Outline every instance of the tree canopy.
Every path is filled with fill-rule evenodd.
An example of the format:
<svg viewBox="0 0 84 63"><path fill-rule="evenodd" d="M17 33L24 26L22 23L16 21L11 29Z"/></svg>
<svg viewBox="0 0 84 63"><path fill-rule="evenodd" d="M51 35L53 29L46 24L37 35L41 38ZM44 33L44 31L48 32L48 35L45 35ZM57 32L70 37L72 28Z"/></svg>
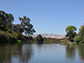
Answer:
<svg viewBox="0 0 84 63"><path fill-rule="evenodd" d="M4 41L4 42L9 42L10 41L11 42L12 39L14 38L15 39L15 41L20 41L21 40L21 41L24 41L25 40L25 36L23 35L23 32L25 35L29 36L29 35L32 35L34 33L37 32L33 29L33 25L30 23L30 18L28 18L26 16L23 16L23 18L19 17L19 20L22 22L20 24L13 24L14 18L13 15L9 13L7 13L3 11L0 11L0 38L2 38L2 39L0 39L0 42L3 42L4 38L6 39L6 41ZM5 35L6 35L6 36ZM3 37L3 38L2 38Z"/></svg>
<svg viewBox="0 0 84 63"><path fill-rule="evenodd" d="M21 25L20 25L22 29L22 32L29 36L30 35L31 35L36 32L33 28L33 26L30 22L30 18L28 18L25 16L22 17L24 18L19 17L20 22L21 20Z"/></svg>
<svg viewBox="0 0 84 63"><path fill-rule="evenodd" d="M76 34L76 32L74 32L78 29L74 26L72 24L71 26L67 26L66 31L67 32L66 36L66 38L67 36L70 41L74 41L74 38Z"/></svg>
<svg viewBox="0 0 84 63"><path fill-rule="evenodd" d="M84 23L81 27L81 29L79 29L79 33L77 34L75 38L75 42L79 43L77 44L84 43Z"/></svg>
<svg viewBox="0 0 84 63"><path fill-rule="evenodd" d="M43 43L44 40L43 39L42 35L40 34L36 37L36 41L39 43Z"/></svg>
<svg viewBox="0 0 84 63"><path fill-rule="evenodd" d="M4 11L0 11L0 30L4 31L8 31L9 29L12 30L12 23L14 20L14 18L12 14L5 13Z"/></svg>

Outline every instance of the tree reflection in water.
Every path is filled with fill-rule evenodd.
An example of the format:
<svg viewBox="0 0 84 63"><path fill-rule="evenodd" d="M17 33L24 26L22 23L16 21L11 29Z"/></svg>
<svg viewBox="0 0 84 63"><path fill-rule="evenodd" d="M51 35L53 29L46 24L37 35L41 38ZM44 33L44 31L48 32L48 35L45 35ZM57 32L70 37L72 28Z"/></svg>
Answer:
<svg viewBox="0 0 84 63"><path fill-rule="evenodd" d="M11 63L11 46L7 45L0 45L0 62L3 63Z"/></svg>
<svg viewBox="0 0 84 63"><path fill-rule="evenodd" d="M78 48L78 50L80 58L81 59L84 61L84 45L79 45Z"/></svg>
<svg viewBox="0 0 84 63"><path fill-rule="evenodd" d="M32 45L29 44L27 44L26 45L24 44L24 45L4 45L4 46L0 46L0 61L1 63L28 63L33 54ZM15 61L15 60L17 60ZM16 62L16 61L18 61Z"/></svg>
<svg viewBox="0 0 84 63"><path fill-rule="evenodd" d="M74 45L66 45L66 58L68 59L72 59L70 60L75 59L76 55L76 49Z"/></svg>
<svg viewBox="0 0 84 63"><path fill-rule="evenodd" d="M57 60L55 59L56 58L59 56L56 53L52 54L52 52L57 52L57 53L60 53L60 51L59 51L61 48L62 45L59 45L59 47L57 48L57 44L54 44L54 45L49 45L49 44L22 44L22 45L0 45L0 63L29 63L29 62L32 62L32 60L37 60L37 59L44 59L43 57L45 57L45 56L42 56L42 55L50 54L51 53L52 56L50 57L55 59L54 61L58 61L59 60L60 61L60 59L58 59ZM84 63L84 45L78 45L78 47L76 45L65 45L66 47L62 47L62 48L65 48L61 50L66 53L66 55L64 54L61 55L59 58L62 57L62 59L61 60L65 60L66 62L63 63L67 63L70 62L70 63ZM45 60L46 63L46 60L49 60L49 58L48 58L50 56L48 55L48 57L46 56L46 58L45 59L47 59ZM56 47L55 47L52 49L52 52L48 52L51 51L51 49L50 48L52 48L52 46L56 46ZM42 55L39 56L38 53L41 53ZM36 54L33 56L33 51ZM51 62L53 59L50 59ZM45 51L45 50L49 50L49 51ZM46 52L44 53L44 51ZM55 56L54 54L56 54ZM32 56L34 57L32 58ZM40 61L38 61L36 63ZM33 49L35 49L33 50ZM65 50L66 49L66 51ZM63 58L65 58L63 59ZM30 60L31 59L31 61ZM57 48L57 49L56 48ZM59 54L60 55L60 54ZM57 56L56 55L57 55ZM32 58L32 59L31 59Z"/></svg>

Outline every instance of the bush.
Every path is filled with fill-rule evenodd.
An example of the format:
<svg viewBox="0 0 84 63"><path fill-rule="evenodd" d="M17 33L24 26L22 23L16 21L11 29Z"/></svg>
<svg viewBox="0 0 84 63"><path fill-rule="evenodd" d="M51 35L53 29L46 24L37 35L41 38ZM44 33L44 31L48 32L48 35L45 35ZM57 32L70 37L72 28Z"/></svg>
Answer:
<svg viewBox="0 0 84 63"><path fill-rule="evenodd" d="M25 39L24 36L20 33L15 32L13 33L17 39L22 41L22 43Z"/></svg>
<svg viewBox="0 0 84 63"><path fill-rule="evenodd" d="M17 40L17 44L21 44L23 42L21 40Z"/></svg>
<svg viewBox="0 0 84 63"><path fill-rule="evenodd" d="M34 43L39 43L37 41L33 40L33 41L30 42Z"/></svg>
<svg viewBox="0 0 84 63"><path fill-rule="evenodd" d="M82 39L81 36L76 36L74 40L78 45L79 43Z"/></svg>
<svg viewBox="0 0 84 63"><path fill-rule="evenodd" d="M8 42L13 43L17 42L16 41L16 37L12 34L8 33L9 32L0 31L0 43L10 43Z"/></svg>

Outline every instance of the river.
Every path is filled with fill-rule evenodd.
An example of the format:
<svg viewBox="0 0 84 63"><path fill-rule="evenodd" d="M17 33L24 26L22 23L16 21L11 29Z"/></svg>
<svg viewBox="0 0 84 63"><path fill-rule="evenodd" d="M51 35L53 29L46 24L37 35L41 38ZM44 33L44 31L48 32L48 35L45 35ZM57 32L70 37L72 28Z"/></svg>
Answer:
<svg viewBox="0 0 84 63"><path fill-rule="evenodd" d="M0 63L84 63L84 46L82 45L67 45L53 44L24 44L18 45L14 44L16 45L0 45Z"/></svg>

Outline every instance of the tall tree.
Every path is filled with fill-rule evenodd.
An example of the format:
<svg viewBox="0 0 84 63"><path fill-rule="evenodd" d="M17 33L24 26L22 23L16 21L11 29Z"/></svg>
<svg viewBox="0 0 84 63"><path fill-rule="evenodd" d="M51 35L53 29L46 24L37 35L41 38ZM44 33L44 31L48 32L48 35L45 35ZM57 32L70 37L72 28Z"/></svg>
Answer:
<svg viewBox="0 0 84 63"><path fill-rule="evenodd" d="M67 26L66 31L67 32L66 36L66 38L67 36L70 41L74 41L74 38L76 34L76 32L74 32L78 29L74 26L72 24L71 26Z"/></svg>
<svg viewBox="0 0 84 63"><path fill-rule="evenodd" d="M33 28L33 26L30 22L30 18L28 18L25 16L22 17L24 18L19 17L20 22L21 20L21 25L20 25L23 30L23 33L27 35L27 36L31 35L35 32L36 32Z"/></svg>
<svg viewBox="0 0 84 63"><path fill-rule="evenodd" d="M0 30L4 31L8 31L8 29L11 29L12 31L12 23L14 19L14 18L12 14L5 13L4 11L0 11Z"/></svg>
<svg viewBox="0 0 84 63"><path fill-rule="evenodd" d="M84 43L84 23L81 27L81 29L79 29L79 33L77 34L75 38L75 43L76 41L78 45L79 44Z"/></svg>

